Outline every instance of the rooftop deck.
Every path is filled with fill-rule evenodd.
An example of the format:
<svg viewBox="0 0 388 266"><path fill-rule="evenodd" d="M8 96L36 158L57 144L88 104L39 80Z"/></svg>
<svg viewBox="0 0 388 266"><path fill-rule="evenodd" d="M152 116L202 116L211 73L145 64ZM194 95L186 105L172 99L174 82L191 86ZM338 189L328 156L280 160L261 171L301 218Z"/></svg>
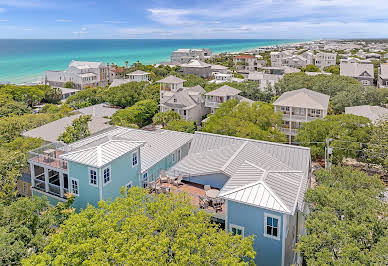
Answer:
<svg viewBox="0 0 388 266"><path fill-rule="evenodd" d="M49 167L63 170L67 170L67 161L63 160L58 157L68 151L68 149L67 145L60 143L51 143L46 145L45 145L38 148L34 150L29 152L29 159L30 161L49 166Z"/></svg>

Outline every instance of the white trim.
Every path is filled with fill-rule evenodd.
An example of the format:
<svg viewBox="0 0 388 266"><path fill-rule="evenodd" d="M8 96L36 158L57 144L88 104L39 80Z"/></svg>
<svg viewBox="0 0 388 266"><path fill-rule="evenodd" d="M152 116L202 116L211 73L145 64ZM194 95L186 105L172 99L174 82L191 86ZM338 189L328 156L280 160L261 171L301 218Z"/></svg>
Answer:
<svg viewBox="0 0 388 266"><path fill-rule="evenodd" d="M99 174L98 179L99 177L99 184L98 182L99 188L99 199L100 201L103 200L103 187L102 174L102 170L101 168L97 169L99 170Z"/></svg>
<svg viewBox="0 0 388 266"><path fill-rule="evenodd" d="M229 227L229 231L232 232L232 228L237 228L235 229L241 230L241 236L244 237L244 233L245 229L243 226L236 225L234 224L230 224Z"/></svg>
<svg viewBox="0 0 388 266"><path fill-rule="evenodd" d="M282 260L281 265L284 266L285 254L285 244L286 238L288 234L288 231L287 234L285 234L282 240ZM288 224L288 222L286 225L286 214L283 214L283 232L287 231L286 230L286 227L290 226ZM289 215L288 218L290 217Z"/></svg>
<svg viewBox="0 0 388 266"><path fill-rule="evenodd" d="M229 229L228 231L229 228L228 211L228 200L225 200L225 228L228 233Z"/></svg>
<svg viewBox="0 0 388 266"><path fill-rule="evenodd" d="M80 192L79 179L73 178L71 176L70 181L70 186L69 186L71 193L77 196L81 195L80 194ZM78 190L76 194L73 190L73 182L74 180L77 184L77 190Z"/></svg>
<svg viewBox="0 0 388 266"><path fill-rule="evenodd" d="M280 240L280 236L281 232L280 232L282 227L281 226L281 217L279 216L268 213L265 212L264 215L264 237L271 238L276 240ZM278 227L277 225L278 231L278 235L277 237L270 235L269 236L266 232L267 226L267 217L274 218L278 220Z"/></svg>
<svg viewBox="0 0 388 266"><path fill-rule="evenodd" d="M126 190L128 187L129 184L131 188L132 186L133 188L133 182L131 181L129 182L125 185Z"/></svg>
<svg viewBox="0 0 388 266"><path fill-rule="evenodd" d="M109 165L107 166L102 169L102 172L103 176L102 174L103 186L104 186L108 185L112 180L112 175L111 166ZM109 169L109 181L107 182L105 182L104 175L104 170L107 170L105 169Z"/></svg>
<svg viewBox="0 0 388 266"><path fill-rule="evenodd" d="M98 187L98 176L97 172L98 173L96 168L88 167L88 177L89 185L96 187ZM96 184L91 183L91 171L94 171L95 172L95 176Z"/></svg>
<svg viewBox="0 0 388 266"><path fill-rule="evenodd" d="M139 163L139 154L137 150L136 151L131 153L131 162L132 168L136 167ZM133 157L135 153L136 155L136 164L133 164Z"/></svg>

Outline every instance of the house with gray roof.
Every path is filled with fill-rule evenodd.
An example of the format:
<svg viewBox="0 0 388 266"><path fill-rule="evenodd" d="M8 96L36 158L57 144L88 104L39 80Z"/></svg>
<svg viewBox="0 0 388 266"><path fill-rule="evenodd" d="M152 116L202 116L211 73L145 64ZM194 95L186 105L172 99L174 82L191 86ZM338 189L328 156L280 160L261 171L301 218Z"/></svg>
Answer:
<svg viewBox="0 0 388 266"><path fill-rule="evenodd" d="M98 201L105 200L113 200L120 195L121 188L134 186L145 187L151 182L158 178L161 170L166 170L181 160L188 152L193 135L185 133L165 130L153 131L155 132L119 127L112 127L99 133L68 145L61 143L53 143L45 145L29 152L29 159L32 196L46 196L51 204L55 205L66 200L65 193L71 193L76 196L72 206L77 209L86 208L87 204L97 206Z"/></svg>
<svg viewBox="0 0 388 266"><path fill-rule="evenodd" d="M219 220L223 220L227 231L244 236L255 235L253 247L256 252L255 262L259 265L286 265L297 264L299 257L293 250L298 240L298 236L304 234L304 213L306 213L306 206L304 202L304 195L310 184L311 162L309 148L234 137L200 132L195 132L188 155L168 170L168 176L182 176L187 184L191 184L196 187L207 186L219 190L217 197L225 200L223 216L217 216Z"/></svg>
<svg viewBox="0 0 388 266"><path fill-rule="evenodd" d="M239 101L244 101L252 103L253 101L244 97L239 95L242 92L239 90L234 88L227 85L224 85L224 86L209 92L205 94L205 107L207 107L211 109L211 113L215 113L216 109L219 108L219 105L229 100L235 99Z"/></svg>
<svg viewBox="0 0 388 266"><path fill-rule="evenodd" d="M283 115L283 123L280 131L287 135L290 144L294 142L294 138L297 134L297 130L301 127L303 123L312 121L324 118L327 114L330 96L317 92L303 88L297 90L285 92L273 103L275 112L281 112Z"/></svg>
<svg viewBox="0 0 388 266"><path fill-rule="evenodd" d="M322 70L326 67L334 65L336 65L336 55L335 53L319 52L315 55L315 65L321 69Z"/></svg>
<svg viewBox="0 0 388 266"><path fill-rule="evenodd" d="M206 58L210 57L212 54L211 50L207 48L197 49L186 49L182 48L174 51L172 53L170 57L171 62L176 63L187 63L194 59L204 60Z"/></svg>
<svg viewBox="0 0 388 266"><path fill-rule="evenodd" d="M361 106L357 106L345 107L345 114L351 114L368 118L373 122L371 123L376 123L379 121L384 120L388 120L388 109L383 107L378 106L362 105Z"/></svg>
<svg viewBox="0 0 388 266"><path fill-rule="evenodd" d="M76 110L73 115L59 119L41 126L22 133L21 135L25 137L40 138L48 142L56 142L61 134L65 131L68 126L71 126L73 121L78 118L82 115L91 115L91 120L88 124L89 129L91 134L95 134L112 126L108 124L110 120L109 118L119 109L111 107L107 104L99 104L87 107Z"/></svg>
<svg viewBox="0 0 388 266"><path fill-rule="evenodd" d="M137 70L133 72L127 74L128 78L130 81L139 82L149 82L151 79L151 74L147 72L141 70Z"/></svg>
<svg viewBox="0 0 388 266"><path fill-rule="evenodd" d="M341 59L340 64L340 75L345 76L352 77L356 79L362 83L363 85L368 86L373 85L374 75L374 69L373 65L370 61L366 60L361 60L357 58L350 58L346 59Z"/></svg>
<svg viewBox="0 0 388 266"><path fill-rule="evenodd" d="M207 78L211 77L212 73L211 65L199 60L191 60L189 63L181 64L181 66L184 75L192 74L195 75L205 78Z"/></svg>

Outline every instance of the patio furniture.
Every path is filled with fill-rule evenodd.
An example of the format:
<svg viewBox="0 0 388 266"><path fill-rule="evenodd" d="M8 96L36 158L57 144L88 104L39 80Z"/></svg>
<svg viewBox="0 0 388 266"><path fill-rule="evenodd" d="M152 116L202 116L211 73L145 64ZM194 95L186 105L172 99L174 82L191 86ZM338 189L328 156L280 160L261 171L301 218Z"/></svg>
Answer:
<svg viewBox="0 0 388 266"><path fill-rule="evenodd" d="M219 192L219 190L217 189L210 189L206 191L206 196L208 196L210 198L216 198Z"/></svg>
<svg viewBox="0 0 388 266"><path fill-rule="evenodd" d="M206 209L208 208L210 203L208 198L205 196L199 196L199 207L202 209Z"/></svg>
<svg viewBox="0 0 388 266"><path fill-rule="evenodd" d="M209 185L204 185L204 190L207 191L211 189L211 186Z"/></svg>
<svg viewBox="0 0 388 266"><path fill-rule="evenodd" d="M45 159L43 159L47 162L51 162L53 161L52 158L55 157L55 150L53 149L46 149L48 150L44 150L43 152Z"/></svg>
<svg viewBox="0 0 388 266"><path fill-rule="evenodd" d="M160 194L162 191L161 186L157 184L156 184L155 188L155 192L156 194Z"/></svg>
<svg viewBox="0 0 388 266"><path fill-rule="evenodd" d="M219 198L215 198L214 200L213 198L213 202L212 205L215 211L217 212L222 211L223 200Z"/></svg>
<svg viewBox="0 0 388 266"><path fill-rule="evenodd" d="M177 179L173 181L173 185L177 186L178 187L183 185L182 179L183 181L183 177L181 174Z"/></svg>
<svg viewBox="0 0 388 266"><path fill-rule="evenodd" d="M167 176L165 171L161 171L160 179L160 183L168 183L168 176Z"/></svg>
<svg viewBox="0 0 388 266"><path fill-rule="evenodd" d="M169 193L170 192L170 188L168 187L166 187L162 186L161 188L161 192L167 194L165 193Z"/></svg>

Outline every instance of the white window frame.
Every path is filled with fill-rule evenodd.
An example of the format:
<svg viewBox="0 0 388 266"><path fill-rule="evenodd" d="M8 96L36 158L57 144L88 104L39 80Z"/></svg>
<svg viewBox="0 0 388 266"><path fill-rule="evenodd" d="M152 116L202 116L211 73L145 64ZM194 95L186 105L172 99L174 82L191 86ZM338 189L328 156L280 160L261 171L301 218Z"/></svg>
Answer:
<svg viewBox="0 0 388 266"><path fill-rule="evenodd" d="M172 162L175 163L176 161L176 152L175 150L172 154Z"/></svg>
<svg viewBox="0 0 388 266"><path fill-rule="evenodd" d="M233 224L229 224L229 232L232 233L233 233L232 230L232 228L234 228L238 230L241 230L241 236L244 237L245 229L243 226L241 226Z"/></svg>
<svg viewBox="0 0 388 266"><path fill-rule="evenodd" d="M70 178L70 185L71 193L77 196L79 196L80 192L79 194L80 190L79 192L80 189L79 184L79 180L75 178ZM73 187L73 182L74 180L77 184L77 191L78 189L77 193L74 192Z"/></svg>
<svg viewBox="0 0 388 266"><path fill-rule="evenodd" d="M133 187L133 182L131 181L129 182L125 185L126 190L127 189ZM128 187L129 186L131 187Z"/></svg>
<svg viewBox="0 0 388 266"><path fill-rule="evenodd" d="M145 181L143 180L148 180L148 172L144 172L142 175L142 180ZM147 177L144 177L145 176Z"/></svg>
<svg viewBox="0 0 388 266"><path fill-rule="evenodd" d="M103 184L105 186L109 184L112 180L112 174L111 167L110 165L102 169L102 176L103 174L102 178ZM103 172L107 169L109 169L109 181L105 182L105 175L104 177L105 173Z"/></svg>
<svg viewBox="0 0 388 266"><path fill-rule="evenodd" d="M367 80L362 80L362 84L364 85L368 85L371 83Z"/></svg>
<svg viewBox="0 0 388 266"><path fill-rule="evenodd" d="M138 151L136 151L132 153L131 156L131 160L132 168L138 165L139 161L139 156L137 155L139 155ZM134 155L136 155L136 164L133 163Z"/></svg>
<svg viewBox="0 0 388 266"><path fill-rule="evenodd" d="M264 237L271 238L276 240L280 240L281 228L281 217L279 216L268 213L264 213ZM278 231L278 235L276 237L272 235L267 234L267 217L274 218L278 220L278 227L277 225Z"/></svg>
<svg viewBox="0 0 388 266"><path fill-rule="evenodd" d="M89 184L92 186L98 187L98 180L97 169L93 168L88 168L88 172ZM91 181L91 171L94 171L95 173L96 180L96 184L93 184Z"/></svg>

